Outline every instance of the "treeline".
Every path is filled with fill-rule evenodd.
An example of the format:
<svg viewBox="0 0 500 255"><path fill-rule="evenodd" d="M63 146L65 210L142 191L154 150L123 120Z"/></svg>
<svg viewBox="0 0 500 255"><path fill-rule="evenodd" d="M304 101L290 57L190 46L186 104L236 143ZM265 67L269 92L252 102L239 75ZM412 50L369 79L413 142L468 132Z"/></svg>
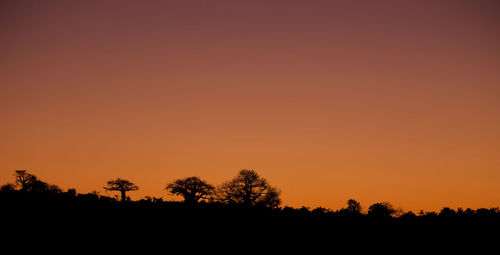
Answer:
<svg viewBox="0 0 500 255"><path fill-rule="evenodd" d="M336 210L320 207L312 209L307 207L295 208L287 206L281 207L280 190L270 185L267 180L254 171L243 169L234 178L218 186L211 185L198 177L189 177L175 180L165 186L167 193L184 198L182 202L172 201L165 201L161 198L147 196L134 202L127 196L127 192L139 190L139 187L129 180L119 178L108 181L103 188L106 190L119 192L120 198L101 195L97 192L82 194L72 188L64 191L56 185L46 183L34 175L24 170L16 170L14 174L15 183L7 183L0 187L0 203L7 206L21 208L25 207L38 208L76 208L83 210L91 208L112 209L121 209L125 208L130 210L145 209L156 209L161 212L172 213L181 213L192 212L212 214L217 213L249 213L272 216L304 216L358 219L365 218L390 219L404 221L410 221L420 219L443 218L458 218L485 217L495 219L496 223L500 218L500 211L498 207L493 208L465 209L460 208L454 209L447 207L442 208L439 212L426 212L422 210L416 213L411 211L405 212L396 208L388 202L380 202L372 204L365 211L358 201L351 199L346 202L346 207Z"/></svg>

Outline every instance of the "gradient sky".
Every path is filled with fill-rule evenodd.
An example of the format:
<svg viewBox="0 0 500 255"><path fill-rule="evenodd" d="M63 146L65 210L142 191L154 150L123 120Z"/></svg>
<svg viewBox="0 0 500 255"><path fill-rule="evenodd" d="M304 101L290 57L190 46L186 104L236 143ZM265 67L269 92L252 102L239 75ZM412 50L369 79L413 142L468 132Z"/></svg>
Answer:
<svg viewBox="0 0 500 255"><path fill-rule="evenodd" d="M500 5L498 1L400 1L127 1L1 1L0 7L0 183L12 182L14 169L26 169L48 182L83 193L96 190L105 195L115 195L102 189L108 179L119 177L129 179L140 186L140 191L129 193L134 200L148 195L172 199L163 188L174 179L196 175L215 185L230 179L241 169L253 169L281 189L284 205L341 208L350 197L360 201L365 208L374 202L387 201L405 210L438 210L443 206L471 208L500 206Z"/></svg>

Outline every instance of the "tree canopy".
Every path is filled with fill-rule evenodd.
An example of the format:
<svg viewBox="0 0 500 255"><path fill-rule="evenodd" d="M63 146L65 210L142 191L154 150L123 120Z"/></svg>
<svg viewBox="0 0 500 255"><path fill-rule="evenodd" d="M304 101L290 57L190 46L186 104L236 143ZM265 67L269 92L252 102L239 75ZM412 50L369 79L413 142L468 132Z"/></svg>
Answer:
<svg viewBox="0 0 500 255"><path fill-rule="evenodd" d="M389 202L380 202L372 205L368 208L368 215L370 216L383 217L389 217L393 216L396 212L396 211L393 207Z"/></svg>
<svg viewBox="0 0 500 255"><path fill-rule="evenodd" d="M104 187L105 190L112 191L120 191L121 195L121 199L122 201L126 201L126 192L130 191L134 191L138 190L138 186L128 180L119 178L116 179L107 181L107 186Z"/></svg>
<svg viewBox="0 0 500 255"><path fill-rule="evenodd" d="M206 181L202 180L199 177L194 176L188 177L182 179L178 179L171 183L166 186L167 191L174 195L183 196L185 203L189 204L193 204L197 203L202 199L207 199L213 194L215 189L213 185L208 184Z"/></svg>
<svg viewBox="0 0 500 255"><path fill-rule="evenodd" d="M57 193L62 191L57 185L52 185L40 180L36 175L29 173L25 170L16 170L14 175L16 179L16 185L19 186L21 191L44 192L53 192ZM10 187L11 190L15 185ZM7 190L7 186L3 188Z"/></svg>
<svg viewBox="0 0 500 255"><path fill-rule="evenodd" d="M280 196L280 192L277 188L270 186L267 180L259 176L258 173L253 170L244 169L239 171L237 175L231 180L222 184L217 191L217 197L220 201L231 204L239 204L247 207L254 206L276 207L281 204Z"/></svg>

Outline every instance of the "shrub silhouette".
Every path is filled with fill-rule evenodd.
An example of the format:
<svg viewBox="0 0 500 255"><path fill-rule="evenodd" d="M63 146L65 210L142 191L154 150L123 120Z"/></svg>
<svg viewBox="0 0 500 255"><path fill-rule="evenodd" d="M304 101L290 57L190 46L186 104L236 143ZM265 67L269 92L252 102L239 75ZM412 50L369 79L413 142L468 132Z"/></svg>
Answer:
<svg viewBox="0 0 500 255"><path fill-rule="evenodd" d="M11 183L6 183L8 184L5 184L0 187L0 191L5 192L11 192L16 191L16 185Z"/></svg>
<svg viewBox="0 0 500 255"><path fill-rule="evenodd" d="M370 206L368 210L368 216L383 217L389 217L393 216L396 212L396 211L390 203L386 202L378 202L380 203L376 203Z"/></svg>
<svg viewBox="0 0 500 255"><path fill-rule="evenodd" d="M347 208L343 208L337 212L341 215L348 216L358 216L362 215L362 209L361 204L357 201L353 199L349 199L347 202Z"/></svg>

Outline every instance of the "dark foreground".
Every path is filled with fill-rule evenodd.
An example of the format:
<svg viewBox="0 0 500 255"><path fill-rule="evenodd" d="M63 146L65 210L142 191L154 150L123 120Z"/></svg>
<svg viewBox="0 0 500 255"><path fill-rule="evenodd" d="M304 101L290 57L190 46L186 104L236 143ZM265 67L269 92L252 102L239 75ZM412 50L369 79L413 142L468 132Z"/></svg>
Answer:
<svg viewBox="0 0 500 255"><path fill-rule="evenodd" d="M344 215L327 211L286 208L245 208L212 203L204 203L192 206L188 206L182 203L147 200L128 202L122 202L90 195L46 194L40 193L13 192L0 194L0 202L2 210L2 230L10 236L5 243L21 241L34 247L60 247L70 244L84 249L99 245L124 249L128 247L141 246L145 249L164 246L181 247L188 250L204 248L216 250L234 246L240 248L239 252L266 247L276 249L335 249L346 248L356 250L370 248L376 249L402 247L406 249L423 251L429 247L440 247L445 250L470 248L476 251L496 246L499 242L500 222L500 214L495 210L480 210L467 214L454 215L432 214L419 216L407 215L400 217L377 217L362 215Z"/></svg>

